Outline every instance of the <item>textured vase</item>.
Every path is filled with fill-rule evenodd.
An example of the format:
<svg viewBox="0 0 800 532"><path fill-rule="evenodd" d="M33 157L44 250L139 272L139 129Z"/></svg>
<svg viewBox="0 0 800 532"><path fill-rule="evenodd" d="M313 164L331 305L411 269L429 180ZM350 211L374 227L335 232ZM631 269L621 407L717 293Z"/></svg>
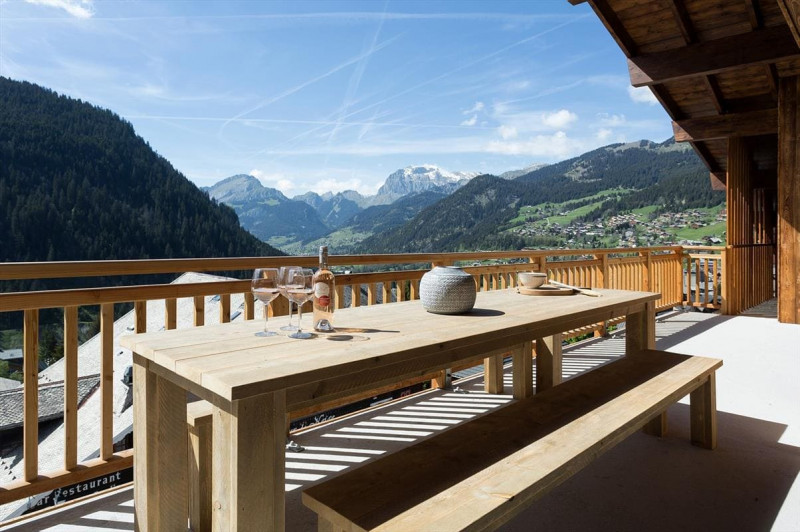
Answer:
<svg viewBox="0 0 800 532"><path fill-rule="evenodd" d="M420 282L420 297L423 307L429 312L439 314L457 314L469 312L474 306L476 298L476 287L473 277L458 267L446 266L448 267L436 267L424 274Z"/></svg>

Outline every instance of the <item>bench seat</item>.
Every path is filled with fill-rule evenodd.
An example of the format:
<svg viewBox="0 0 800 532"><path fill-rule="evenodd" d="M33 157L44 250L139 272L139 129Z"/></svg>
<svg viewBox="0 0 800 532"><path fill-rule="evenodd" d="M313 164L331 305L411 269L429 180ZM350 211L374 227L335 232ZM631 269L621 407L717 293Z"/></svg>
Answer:
<svg viewBox="0 0 800 532"><path fill-rule="evenodd" d="M690 392L692 443L712 449L716 443L715 371L723 364L721 360L647 350L592 370L564 383L437 434L425 440L306 489L302 495L304 504L318 514L320 530L492 530L510 520L530 503L589 464L594 459L642 427Z"/></svg>

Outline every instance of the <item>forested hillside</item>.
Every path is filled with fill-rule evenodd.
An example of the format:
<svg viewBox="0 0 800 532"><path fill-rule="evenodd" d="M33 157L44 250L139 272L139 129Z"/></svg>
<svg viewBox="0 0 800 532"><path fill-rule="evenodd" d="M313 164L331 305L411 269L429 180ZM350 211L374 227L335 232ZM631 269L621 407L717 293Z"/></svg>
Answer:
<svg viewBox="0 0 800 532"><path fill-rule="evenodd" d="M211 200L136 134L131 124L111 112L28 83L0 78L0 251L0 260L11 261L126 259L271 255L281 253L241 229L234 210Z"/></svg>

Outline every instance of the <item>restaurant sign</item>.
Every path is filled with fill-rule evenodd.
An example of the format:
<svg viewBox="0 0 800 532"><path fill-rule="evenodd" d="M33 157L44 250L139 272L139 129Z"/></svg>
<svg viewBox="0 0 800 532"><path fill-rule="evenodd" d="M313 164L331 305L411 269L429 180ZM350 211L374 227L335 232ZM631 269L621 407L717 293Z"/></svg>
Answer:
<svg viewBox="0 0 800 532"><path fill-rule="evenodd" d="M105 475L81 482L58 488L47 494L42 495L33 498L33 501L38 497L38 500L22 514L27 514L48 507L50 507L95 493L133 481L133 467Z"/></svg>

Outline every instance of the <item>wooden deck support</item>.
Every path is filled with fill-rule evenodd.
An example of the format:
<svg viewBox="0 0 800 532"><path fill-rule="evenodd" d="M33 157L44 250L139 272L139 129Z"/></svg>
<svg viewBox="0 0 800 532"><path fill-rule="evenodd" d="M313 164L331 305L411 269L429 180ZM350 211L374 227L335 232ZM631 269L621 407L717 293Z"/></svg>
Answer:
<svg viewBox="0 0 800 532"><path fill-rule="evenodd" d="M800 93L800 76L780 79L779 104L778 165L778 262L777 266L778 286L778 320L784 323L800 324L800 245L800 154L800 141L797 136L800 125L800 105L798 105L798 93Z"/></svg>

